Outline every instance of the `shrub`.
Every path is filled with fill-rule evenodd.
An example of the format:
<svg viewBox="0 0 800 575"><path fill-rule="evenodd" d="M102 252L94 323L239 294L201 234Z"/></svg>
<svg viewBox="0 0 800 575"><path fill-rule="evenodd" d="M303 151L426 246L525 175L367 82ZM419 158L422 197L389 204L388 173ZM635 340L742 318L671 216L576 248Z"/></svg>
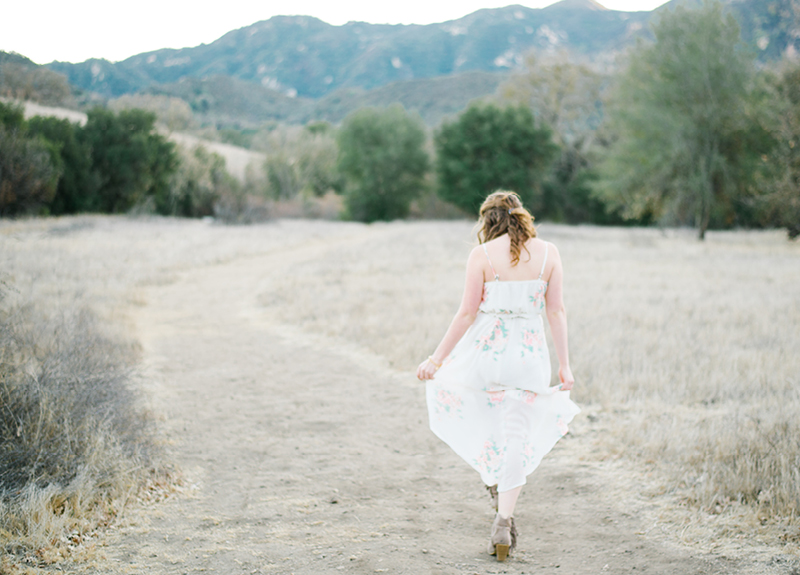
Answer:
<svg viewBox="0 0 800 575"><path fill-rule="evenodd" d="M162 215L173 215L193 217L213 216L215 204L227 189L237 185L225 169L225 160L219 155L209 151L199 144L190 150L183 147L178 148L180 159L179 165L165 194L155 195L155 210Z"/></svg>
<svg viewBox="0 0 800 575"><path fill-rule="evenodd" d="M333 129L326 123L315 123L304 128L283 126L275 129L261 131L253 137L252 147L264 152L267 157L264 164L264 171L266 175L266 194L275 200L289 200L301 193L307 196L320 197L331 191L341 193L343 185L342 177L337 168L337 145Z"/></svg>
<svg viewBox="0 0 800 575"><path fill-rule="evenodd" d="M126 94L109 102L109 108L116 112L135 109L144 110L155 114L159 123L171 131L187 130L193 128L195 124L191 107L183 99L162 95L138 94Z"/></svg>
<svg viewBox="0 0 800 575"><path fill-rule="evenodd" d="M0 126L0 216L5 216L39 212L53 199L60 173L59 168L53 165L52 156L52 148L43 140L26 137L20 129L9 130Z"/></svg>
<svg viewBox="0 0 800 575"><path fill-rule="evenodd" d="M420 196L425 184L425 176L429 168L429 159L424 147L426 136L421 119L408 115L399 104L385 109L364 108L347 117L339 133L338 141L339 147L338 168L345 179L345 201L348 214L353 219L367 222L405 217L409 212L411 201Z"/></svg>
<svg viewBox="0 0 800 575"><path fill-rule="evenodd" d="M542 207L541 184L547 168L558 150L552 142L550 129L536 126L531 110L524 106L499 107L490 104L470 106L456 121L444 124L435 138L437 156L436 169L439 183L438 192L441 198L472 214L477 214L481 204L488 194L500 188L517 191L528 208L535 212Z"/></svg>
<svg viewBox="0 0 800 575"><path fill-rule="evenodd" d="M83 129L87 143L91 146L93 167L100 177L100 185L93 210L110 213L125 212L149 196L167 195L171 177L179 165L174 145L155 131L155 115L141 110L123 110L117 115L108 110L96 108L88 113L87 122Z"/></svg>
<svg viewBox="0 0 800 575"><path fill-rule="evenodd" d="M36 116L27 121L27 132L45 139L53 145L51 152L54 164L61 166L61 173L54 196L48 206L50 213L54 215L79 213L91 210L96 202L96 197L100 182L98 174L92 170L91 149L83 136L80 126L65 119Z"/></svg>

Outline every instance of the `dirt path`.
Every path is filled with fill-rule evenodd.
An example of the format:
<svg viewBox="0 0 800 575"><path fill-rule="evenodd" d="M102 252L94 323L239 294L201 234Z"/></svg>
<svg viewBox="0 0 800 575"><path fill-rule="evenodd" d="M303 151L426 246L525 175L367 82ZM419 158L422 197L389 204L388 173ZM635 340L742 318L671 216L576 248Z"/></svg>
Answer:
<svg viewBox="0 0 800 575"><path fill-rule="evenodd" d="M647 535L635 497L622 504L610 496L602 465L579 459L586 440L580 436L562 441L532 477L519 502L517 518L521 533L520 549L509 563L498 564L484 552L492 515L480 479L427 429L423 388L411 374L391 371L379 358L336 342L326 342L275 322L256 302L265 282L272 281L278 258L300 257L304 250L330 249L331 242L317 241L282 253L238 259L221 265L199 267L184 273L174 283L148 288L137 322L156 410L164 414L167 436L175 439L170 449L192 488L159 504L131 511L126 526L108 536L108 566L100 572L170 574L202 572L233 573L543 573L590 574L609 573L702 574L743 573L742 567L714 557L702 557ZM357 235L334 242L360 241Z"/></svg>

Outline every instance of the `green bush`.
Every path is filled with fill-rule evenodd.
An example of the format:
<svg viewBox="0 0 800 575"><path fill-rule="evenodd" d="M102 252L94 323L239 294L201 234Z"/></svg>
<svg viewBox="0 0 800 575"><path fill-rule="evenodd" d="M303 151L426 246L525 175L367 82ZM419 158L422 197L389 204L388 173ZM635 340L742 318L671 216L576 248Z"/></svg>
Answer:
<svg viewBox="0 0 800 575"><path fill-rule="evenodd" d="M165 193L155 195L155 208L158 214L191 217L201 217L213 215L215 205L228 189L239 185L225 169L225 160L219 155L209 151L200 144L191 149L178 146L179 163L168 188L164 189Z"/></svg>
<svg viewBox="0 0 800 575"><path fill-rule="evenodd" d="M123 110L117 115L107 109L95 108L87 114L87 122L83 129L85 141L91 148L93 169L100 177L100 185L91 210L109 213L126 212L149 196L162 197L168 196L172 175L178 167L178 158L174 145L155 131L155 114L139 110Z"/></svg>
<svg viewBox="0 0 800 575"><path fill-rule="evenodd" d="M36 116L27 121L28 134L39 136L53 144L52 153L54 164L62 167L55 194L48 207L51 215L70 214L94 210L100 182L99 175L92 168L91 148L87 143L80 126L65 119Z"/></svg>
<svg viewBox="0 0 800 575"><path fill-rule="evenodd" d="M266 176L265 193L271 198L277 200L289 200L301 193L308 197L314 196L320 197L331 191L341 193L343 185L342 177L337 168L337 158L338 150L334 130L328 123L318 122L305 127L291 126L281 126L262 129L252 139L251 148L265 153L267 157L263 166Z"/></svg>
<svg viewBox="0 0 800 575"><path fill-rule="evenodd" d="M548 128L536 126L531 110L524 106L513 106L502 108L489 104L471 106L454 121L443 125L435 137L438 192L441 198L472 214L477 214L481 204L488 194L498 189L515 190L529 209L536 211L543 207L541 186L549 166L557 151Z"/></svg>
<svg viewBox="0 0 800 575"><path fill-rule="evenodd" d="M753 210L753 216L760 225L786 228L790 239L800 237L800 65L796 62L787 62L778 74L767 76L771 117L770 131L776 143L769 155L762 159L758 172L758 181L747 203Z"/></svg>
<svg viewBox="0 0 800 575"><path fill-rule="evenodd" d="M59 167L52 164L53 149L46 141L27 137L21 129L8 129L0 126L0 216L10 216L24 214L37 214L42 212L55 195L57 183L60 175Z"/></svg>
<svg viewBox="0 0 800 575"><path fill-rule="evenodd" d="M350 218L361 221L390 220L406 216L409 212L411 201L420 196L425 184L425 176L429 168L429 159L424 147L426 137L421 118L408 115L400 104L385 109L365 108L354 113L346 118L338 134L338 169L345 179L345 204Z"/></svg>

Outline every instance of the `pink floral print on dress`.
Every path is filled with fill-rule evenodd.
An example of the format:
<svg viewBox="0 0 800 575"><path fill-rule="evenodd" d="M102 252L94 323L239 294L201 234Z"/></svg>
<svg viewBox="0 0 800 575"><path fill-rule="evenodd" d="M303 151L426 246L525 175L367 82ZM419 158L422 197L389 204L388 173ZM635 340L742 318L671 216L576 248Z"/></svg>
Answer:
<svg viewBox="0 0 800 575"><path fill-rule="evenodd" d="M474 460L474 464L479 468L484 470L488 474L494 475L498 474L502 465L505 448L501 451L494 439L489 439L484 442L482 450L479 456Z"/></svg>
<svg viewBox="0 0 800 575"><path fill-rule="evenodd" d="M490 352L496 362L499 357L505 350L508 339L508 331L502 318L497 318L494 323L493 327L489 333L482 336L476 341L476 346L483 352Z"/></svg>
<svg viewBox="0 0 800 575"><path fill-rule="evenodd" d="M545 340L542 332L538 330L524 329L522 333L521 357L532 356L543 358L546 352Z"/></svg>
<svg viewBox="0 0 800 575"><path fill-rule="evenodd" d="M489 407L495 407L501 405L505 397L505 391L488 391L488 403Z"/></svg>
<svg viewBox="0 0 800 575"><path fill-rule="evenodd" d="M529 299L533 306L534 310L541 313L545 307L545 296L546 292L547 284L541 282L536 289L533 295L529 296Z"/></svg>
<svg viewBox="0 0 800 575"><path fill-rule="evenodd" d="M464 417L461 413L462 401L459 395L448 390L440 389L436 395L436 412L440 417L443 415L447 415L452 417L459 416Z"/></svg>

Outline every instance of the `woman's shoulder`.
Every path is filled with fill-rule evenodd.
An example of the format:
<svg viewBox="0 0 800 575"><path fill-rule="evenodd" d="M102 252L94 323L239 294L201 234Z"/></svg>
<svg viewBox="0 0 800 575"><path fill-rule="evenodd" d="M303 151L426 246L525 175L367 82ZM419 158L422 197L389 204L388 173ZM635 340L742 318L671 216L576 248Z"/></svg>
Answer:
<svg viewBox="0 0 800 575"><path fill-rule="evenodd" d="M551 241L536 236L528 239L525 245L534 246L539 246L543 249L547 249L549 251L558 251L555 243Z"/></svg>

